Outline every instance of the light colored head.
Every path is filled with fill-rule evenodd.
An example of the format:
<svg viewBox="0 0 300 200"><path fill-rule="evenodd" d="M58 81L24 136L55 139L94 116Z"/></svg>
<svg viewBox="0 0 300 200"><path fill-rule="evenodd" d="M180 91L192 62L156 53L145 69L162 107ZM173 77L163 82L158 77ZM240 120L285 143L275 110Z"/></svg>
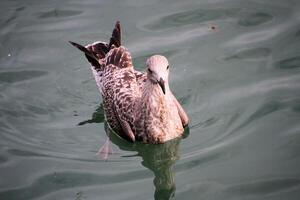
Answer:
<svg viewBox="0 0 300 200"><path fill-rule="evenodd" d="M153 82L151 83L158 84L159 84L162 89L164 94L165 94L165 87L168 83L169 68L169 64L167 58L161 55L154 55L147 59L146 64L148 69L147 70L147 75L149 80Z"/></svg>

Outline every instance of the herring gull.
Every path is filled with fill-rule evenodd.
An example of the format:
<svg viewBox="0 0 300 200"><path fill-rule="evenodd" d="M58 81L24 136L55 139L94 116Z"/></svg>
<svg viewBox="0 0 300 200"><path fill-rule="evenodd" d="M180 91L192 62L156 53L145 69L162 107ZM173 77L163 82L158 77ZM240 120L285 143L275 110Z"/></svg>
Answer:
<svg viewBox="0 0 300 200"><path fill-rule="evenodd" d="M93 74L102 96L104 109L107 121L111 128L120 136L130 141L141 141L145 143L163 143L167 141L181 136L184 132L184 128L188 123L188 117L186 113L171 91L168 82L170 66L168 61L163 55L154 55L147 59L146 64L147 68L147 72L140 72L134 69L131 56L129 52L125 47L121 45L121 31L120 22L117 21L111 37L109 43L101 42L95 42L84 47L76 43L70 41L71 44L83 52L90 63Z"/></svg>

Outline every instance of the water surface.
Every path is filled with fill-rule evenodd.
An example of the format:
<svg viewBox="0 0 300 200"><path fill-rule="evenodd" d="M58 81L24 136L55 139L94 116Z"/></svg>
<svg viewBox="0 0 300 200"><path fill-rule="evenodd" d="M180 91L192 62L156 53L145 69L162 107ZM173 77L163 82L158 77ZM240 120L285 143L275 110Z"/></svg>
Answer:
<svg viewBox="0 0 300 200"><path fill-rule="evenodd" d="M282 1L278 0L246 1L241 0L163 1L152 0L98 1L94 0L78 1L13 1L3 0L0 4L0 149L0 199L14 200L27 199L114 199L265 199L299 199L300 195L300 14L300 3L295 0ZM113 135L105 123L101 103L101 98L86 61L82 54L66 42L70 40L85 44L98 40L108 40L114 24L119 18L123 27L123 43L132 53L136 69L145 70L145 59L153 54L162 54L168 57L171 64L170 85L190 117L190 124L184 139L174 140L162 145L130 144ZM105 162L95 154L106 141L106 134L111 136L113 153Z"/></svg>

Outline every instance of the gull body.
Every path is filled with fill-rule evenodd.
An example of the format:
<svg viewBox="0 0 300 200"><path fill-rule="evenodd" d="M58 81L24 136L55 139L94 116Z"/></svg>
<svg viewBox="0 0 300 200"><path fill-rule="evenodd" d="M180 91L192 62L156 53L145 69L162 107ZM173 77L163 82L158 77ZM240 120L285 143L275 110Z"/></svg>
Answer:
<svg viewBox="0 0 300 200"><path fill-rule="evenodd" d="M73 42L69 42L83 52L90 63L93 74L102 96L104 109L108 123L114 131L124 138L130 141L141 141L147 143L162 143L180 136L184 133L184 128L188 123L188 117L184 110L170 90L169 83L169 74L170 66L167 59L161 55L155 55L148 58L146 63L147 67L146 72L135 71L130 54L126 48L121 45L121 30L120 23L117 22L114 29L109 43L101 42L96 42L85 47Z"/></svg>

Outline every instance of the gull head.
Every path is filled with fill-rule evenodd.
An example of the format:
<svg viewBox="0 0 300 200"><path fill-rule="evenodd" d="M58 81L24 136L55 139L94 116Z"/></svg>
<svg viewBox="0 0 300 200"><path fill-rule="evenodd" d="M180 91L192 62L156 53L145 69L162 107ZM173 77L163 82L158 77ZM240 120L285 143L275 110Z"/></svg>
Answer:
<svg viewBox="0 0 300 200"><path fill-rule="evenodd" d="M147 68L147 75L149 80L154 84L159 84L164 94L166 93L166 84L168 84L169 66L169 64L167 58L161 55L154 55L149 58L148 58L146 62Z"/></svg>

